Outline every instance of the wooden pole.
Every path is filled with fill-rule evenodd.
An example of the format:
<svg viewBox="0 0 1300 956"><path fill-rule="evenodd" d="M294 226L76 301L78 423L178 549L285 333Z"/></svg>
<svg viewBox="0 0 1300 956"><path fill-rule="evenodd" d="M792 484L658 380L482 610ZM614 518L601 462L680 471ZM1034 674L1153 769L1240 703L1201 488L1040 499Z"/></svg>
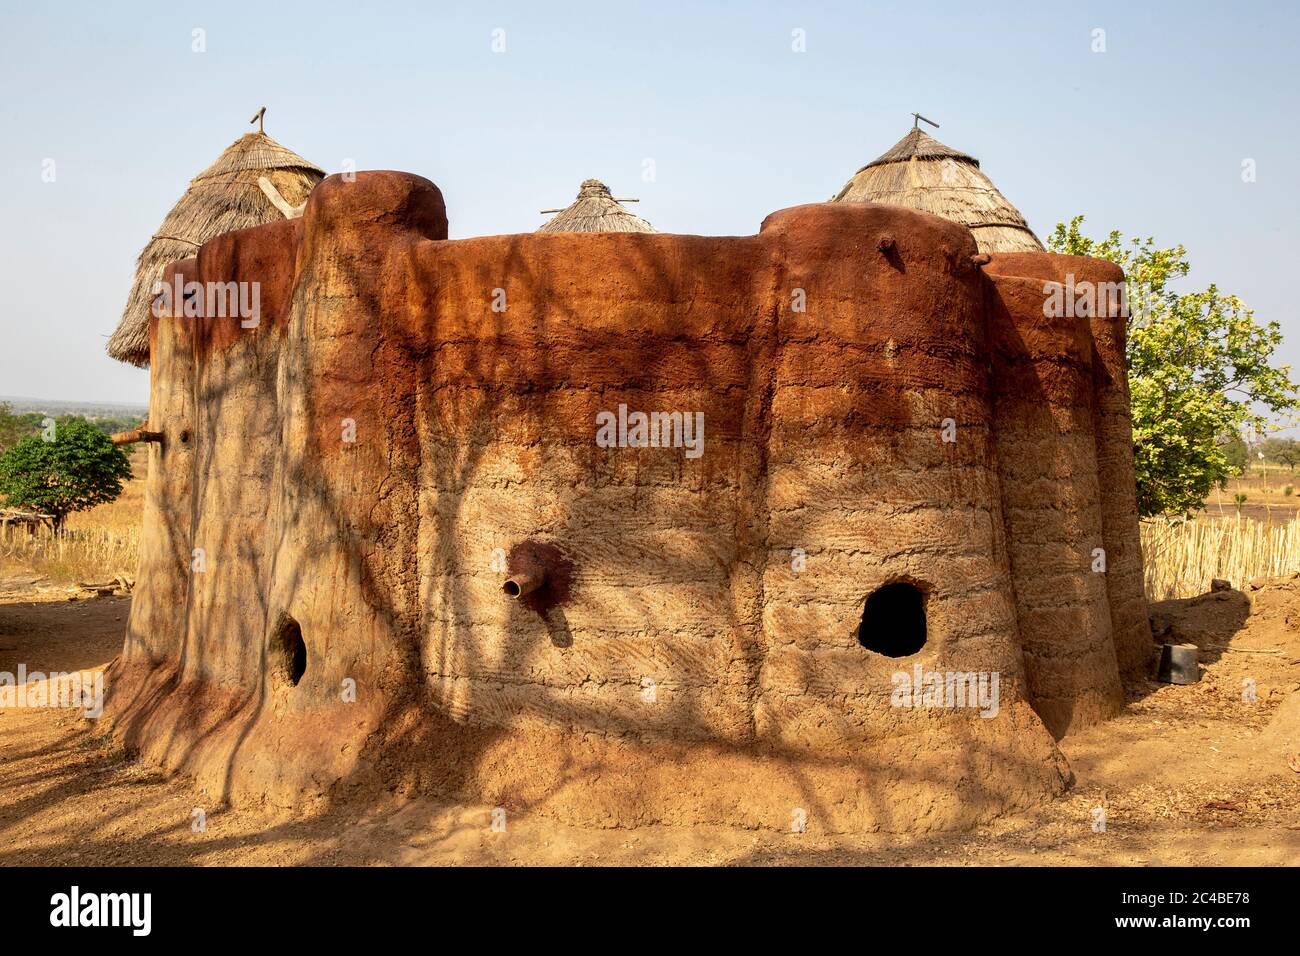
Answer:
<svg viewBox="0 0 1300 956"><path fill-rule="evenodd" d="M162 432L148 430L146 425L130 431L116 433L110 436L110 441L115 445L121 445L142 442L161 442L163 438Z"/></svg>

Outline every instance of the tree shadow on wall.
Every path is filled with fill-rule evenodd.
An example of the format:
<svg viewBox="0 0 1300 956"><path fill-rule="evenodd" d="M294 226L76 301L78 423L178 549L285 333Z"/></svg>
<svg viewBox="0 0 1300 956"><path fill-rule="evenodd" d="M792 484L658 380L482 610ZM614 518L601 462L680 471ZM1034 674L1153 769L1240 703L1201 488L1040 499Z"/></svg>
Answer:
<svg viewBox="0 0 1300 956"><path fill-rule="evenodd" d="M682 667L649 730L730 753L792 764L794 775L846 765L846 757L753 738L758 679L768 649L763 629L763 572L770 558L768 450L778 348L781 280L758 239L697 241L706 267L740 251L771 272L769 289L711 305L746 310L745 322L692 329L686 321L709 282L707 268L684 268L678 236L518 237L495 241L500 255L464 258L456 276L441 243L387 232L358 237L368 248L307 266L328 271L329 295L315 296L311 270L301 280L278 366L231 361L194 396L207 435L250 426L251 405L277 424L252 431L248 457L231 463L229 448L210 442L198 447L191 527L169 528L175 540L192 540L198 527L220 555L237 556L239 570L211 587L212 601L191 603L186 673L237 673L243 688L229 704L240 728L227 760L223 798L233 791L237 764L263 758L244 750L257 725L277 718L267 710L267 640L277 613L270 595L314 595L325 606L330 592L311 553L287 563L296 516L307 514L329 533L376 633L390 636L372 685L357 689L380 699L383 708L351 774L333 784L325 807L342 809L364 795L431 793L465 799L493 769L482 764L518 731L468 723L469 718L517 719L500 689L520 683L562 735L641 739L647 723L543 681L522 680L555 647L576 658L599 634L564 613L542 621L515 607L485 616L483 590L494 548L536 538L561 544L589 536L590 495L603 488L627 493L640 538L592 544L591 553L573 555L581 571L575 599L593 582L646 581L620 608L612 646L632 654L649 644L650 660L670 660L678 629L657 627L655 590L704 581L729 601L727 634L712 634L717 604L690 623L695 650L723 661L716 669ZM718 443L732 452L723 470L690 473L679 459L667 467L642 449L598 450L588 433L567 440L547 423L575 421L574 392L586 389L600 408L613 409L627 393L671 405L682 395L731 411ZM989 765L1014 767L1025 755L1008 740L955 755L949 773L964 785L956 799L992 808L1002 804L1000 782L984 780ZM710 503L690 528L695 542L715 540L713 547L668 549L682 515L637 510L647 482L672 490L673 475L693 481ZM362 485L352 484L325 436L338 434L336 413L351 402L374 433ZM604 279L587 278L599 292L581 306L558 290L578 280L557 270L541 242L599 249ZM563 758L544 786L498 787L511 811L527 810L599 773L599 767ZM541 493L507 515L483 508L524 478L502 470L502 434L529 453ZM876 820L891 821L898 815L873 779L929 784L918 763L860 760L864 791ZM630 327L610 344L574 341L602 297L620 303ZM610 355L617 372L592 388L565 362L599 349ZM179 726L168 746L198 751L231 727L209 720L200 734ZM705 705L720 683L745 695L739 724ZM314 332L331 326L345 330L352 367L341 369ZM314 660L347 650L347 633L307 634ZM537 306L494 314L489 307L497 288ZM830 816L810 777L802 777L810 817ZM551 469L588 469L588 486L544 479ZM642 688L631 666L610 678L631 700ZM906 423L910 413L902 398L879 394L893 420ZM308 443L298 454L284 452L286 439ZM646 554L665 545L648 577ZM814 698L815 673L800 677ZM253 532L260 514L268 515L265 533Z"/></svg>

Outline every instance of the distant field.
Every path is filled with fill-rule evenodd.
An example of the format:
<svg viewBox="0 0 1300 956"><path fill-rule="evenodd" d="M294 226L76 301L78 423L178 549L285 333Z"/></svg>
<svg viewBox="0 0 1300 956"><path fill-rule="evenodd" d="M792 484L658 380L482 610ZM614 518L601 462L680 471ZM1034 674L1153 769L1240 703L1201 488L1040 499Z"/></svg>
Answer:
<svg viewBox="0 0 1300 956"><path fill-rule="evenodd" d="M0 403L10 406L11 411L16 414L33 413L43 413L55 416L66 415L79 415L89 418L131 416L144 417L147 413L147 404L86 402L38 399L24 397L0 396Z"/></svg>
<svg viewBox="0 0 1300 956"><path fill-rule="evenodd" d="M1293 472L1285 466L1269 466L1266 472L1257 470L1246 476L1230 481L1224 490L1216 489L1206 501L1205 514L1212 516L1235 516L1240 509L1241 516L1263 521L1293 519L1300 508L1300 474ZM1237 494L1246 494L1246 501L1239 506L1234 499Z"/></svg>

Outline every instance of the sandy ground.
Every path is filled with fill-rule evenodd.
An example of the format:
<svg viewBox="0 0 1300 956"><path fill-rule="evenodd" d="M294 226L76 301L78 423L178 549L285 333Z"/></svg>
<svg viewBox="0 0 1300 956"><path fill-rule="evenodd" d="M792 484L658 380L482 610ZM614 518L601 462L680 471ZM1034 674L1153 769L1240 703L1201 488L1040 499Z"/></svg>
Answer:
<svg viewBox="0 0 1300 956"><path fill-rule="evenodd" d="M312 819L272 819L252 810L217 806L182 777L168 779L102 744L93 724L72 711L0 709L0 864L160 865L419 864L833 864L944 865L1086 864L1295 865L1300 859L1300 580L1279 583L1248 595L1228 592L1154 606L1157 628L1169 638L1199 644L1205 669L1201 683L1183 687L1145 682L1130 688L1128 709L1120 718L1061 743L1078 779L1069 794L1032 812L1008 816L971 832L912 836L889 834L834 836L718 828L577 829L539 816L511 816L503 833L491 830L491 807L418 801L399 808L342 810ZM78 669L104 666L118 652L129 605L127 596L69 600L67 590L28 577L0 581L0 671ZM1242 681L1254 679L1257 701L1242 700ZM203 808L207 827L196 833L194 808ZM1105 809L1105 832L1093 831L1098 807Z"/></svg>

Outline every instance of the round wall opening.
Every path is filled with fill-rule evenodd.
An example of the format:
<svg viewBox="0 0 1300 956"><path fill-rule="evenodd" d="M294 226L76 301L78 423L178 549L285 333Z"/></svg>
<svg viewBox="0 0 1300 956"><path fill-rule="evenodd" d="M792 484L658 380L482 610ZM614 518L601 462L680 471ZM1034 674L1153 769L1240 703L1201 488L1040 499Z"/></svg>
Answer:
<svg viewBox="0 0 1300 956"><path fill-rule="evenodd" d="M306 672L307 660L307 651L300 626L296 620L286 615L281 620L273 647L276 658L275 667L279 677L290 686L297 686Z"/></svg>
<svg viewBox="0 0 1300 956"><path fill-rule="evenodd" d="M894 582L880 587L867 598L858 631L858 641L864 648L888 657L904 657L917 653L927 642L927 629L925 607L925 594L915 585L905 582Z"/></svg>

